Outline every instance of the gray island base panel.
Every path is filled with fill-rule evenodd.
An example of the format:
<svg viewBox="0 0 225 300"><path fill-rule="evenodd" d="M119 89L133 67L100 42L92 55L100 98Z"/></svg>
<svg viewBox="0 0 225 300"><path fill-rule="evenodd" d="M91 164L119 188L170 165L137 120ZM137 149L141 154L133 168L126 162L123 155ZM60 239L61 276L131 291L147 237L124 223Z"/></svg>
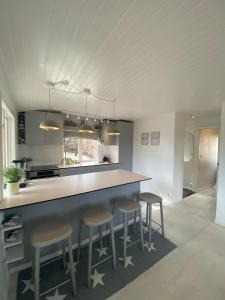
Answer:
<svg viewBox="0 0 225 300"><path fill-rule="evenodd" d="M14 268L31 262L32 258L31 233L34 227L49 217L60 216L64 217L71 222L73 229L73 244L76 246L81 215L89 206L103 205L112 211L112 200L116 198L125 197L132 199L136 199L137 195L139 194L141 181L149 180L150 178L122 170L109 171L87 174L70 176L58 178L52 178L48 181L43 179L35 181L40 188L39 194L43 193L39 199L37 193L36 189L26 194L30 200L26 199L15 207L15 203L12 204L12 208L9 208L10 199L4 199L3 202L7 201L3 204L9 209L3 209L0 213L7 215L15 214L22 215L24 236L24 259L20 261L11 264L10 268ZM60 245L53 245L42 250L42 255L47 259L54 254L57 255L57 251L60 249ZM114 226L122 224L122 216L118 211L114 215ZM70 187L69 191L61 191L66 187L68 188L71 181L81 185ZM88 231L83 230L82 239L88 238ZM60 189L59 197L54 197ZM41 190L41 185L44 181L45 183ZM59 179L64 179L61 183ZM46 187L48 184L50 191ZM67 194L72 193L71 196ZM109 228L102 228L104 230Z"/></svg>

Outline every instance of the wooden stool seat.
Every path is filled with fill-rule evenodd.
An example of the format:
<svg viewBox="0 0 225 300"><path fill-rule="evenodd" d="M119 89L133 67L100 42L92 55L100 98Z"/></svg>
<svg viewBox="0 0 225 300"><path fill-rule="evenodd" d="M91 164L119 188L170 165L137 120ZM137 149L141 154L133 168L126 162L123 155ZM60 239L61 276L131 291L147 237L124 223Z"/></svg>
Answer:
<svg viewBox="0 0 225 300"><path fill-rule="evenodd" d="M142 193L141 193L139 197L139 201L140 200L144 202L154 204L162 202L162 198L159 196L152 193L146 192Z"/></svg>
<svg viewBox="0 0 225 300"><path fill-rule="evenodd" d="M122 198L124 199L117 199L113 201L114 206L122 212L125 213L133 212L140 209L141 206L140 205L138 202L134 202L126 198Z"/></svg>
<svg viewBox="0 0 225 300"><path fill-rule="evenodd" d="M111 212L107 210L103 207L97 207L89 209L83 214L83 221L86 226L90 227L94 227L102 225L109 222L113 219L113 216Z"/></svg>
<svg viewBox="0 0 225 300"><path fill-rule="evenodd" d="M38 226L33 232L31 238L31 242L34 247L45 247L63 240L69 237L72 233L72 227L66 220L58 218L53 218L55 219L49 219Z"/></svg>

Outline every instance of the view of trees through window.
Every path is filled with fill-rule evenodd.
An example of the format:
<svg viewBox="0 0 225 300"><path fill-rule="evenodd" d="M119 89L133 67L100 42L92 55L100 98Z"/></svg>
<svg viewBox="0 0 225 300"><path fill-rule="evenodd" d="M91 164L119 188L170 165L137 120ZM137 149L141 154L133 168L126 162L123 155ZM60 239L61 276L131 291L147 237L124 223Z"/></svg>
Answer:
<svg viewBox="0 0 225 300"><path fill-rule="evenodd" d="M66 137L64 140L64 158L74 160L78 162L87 161L93 161L97 160L97 140L87 139L82 139L74 137Z"/></svg>

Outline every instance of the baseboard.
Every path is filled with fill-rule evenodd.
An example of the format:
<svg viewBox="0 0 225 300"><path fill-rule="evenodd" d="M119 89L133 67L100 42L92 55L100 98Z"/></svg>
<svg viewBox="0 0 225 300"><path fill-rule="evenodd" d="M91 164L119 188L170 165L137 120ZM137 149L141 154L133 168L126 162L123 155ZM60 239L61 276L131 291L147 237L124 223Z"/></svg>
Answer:
<svg viewBox="0 0 225 300"><path fill-rule="evenodd" d="M49 260L51 260L61 255L62 255L62 250L59 250L49 254L42 257L41 256L40 262L43 263ZM12 274L16 272L19 272L26 269L31 267L32 266L32 262L29 262L22 264L13 268L9 271L9 274ZM124 227L123 223L119 225L115 226L114 229L115 232L118 231ZM81 242L81 246L84 246L88 244L89 240L88 238ZM103 231L103 237L107 235L109 235L110 232L109 229ZM73 250L77 248L78 247L78 243L77 242L72 245ZM129 225L133 223L134 222L132 218L128 223ZM98 238L99 237L97 233L93 238L94 240ZM139 220L138 216L137 218L137 222Z"/></svg>

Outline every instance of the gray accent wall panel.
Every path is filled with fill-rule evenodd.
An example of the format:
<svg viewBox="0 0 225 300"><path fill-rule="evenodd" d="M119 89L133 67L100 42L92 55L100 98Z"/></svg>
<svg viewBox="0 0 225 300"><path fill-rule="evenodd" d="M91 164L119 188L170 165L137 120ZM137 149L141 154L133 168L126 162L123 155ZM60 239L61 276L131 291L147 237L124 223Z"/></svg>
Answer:
<svg viewBox="0 0 225 300"><path fill-rule="evenodd" d="M8 213L21 215L23 220L24 239L25 247L25 257L23 261L12 264L12 267L31 261L33 250L31 244L31 234L34 228L44 220L50 217L63 216L73 225L73 243L77 243L78 232L82 213L90 206L102 205L106 207L110 210L112 210L112 200L116 198L125 197L132 199L136 199L140 189L140 183L138 182L102 190L79 195L51 201L39 204L25 206L8 210ZM41 256L50 254L60 249L60 245L56 244L42 249ZM114 216L114 225L121 224L123 220L120 213L116 212ZM82 239L86 238L88 235L87 227L82 234ZM129 217L133 218L133 214Z"/></svg>
<svg viewBox="0 0 225 300"><path fill-rule="evenodd" d="M119 141L119 156L120 168L125 170L132 171L133 167L132 163L133 161L133 122L121 121L117 121L117 126L120 132Z"/></svg>

